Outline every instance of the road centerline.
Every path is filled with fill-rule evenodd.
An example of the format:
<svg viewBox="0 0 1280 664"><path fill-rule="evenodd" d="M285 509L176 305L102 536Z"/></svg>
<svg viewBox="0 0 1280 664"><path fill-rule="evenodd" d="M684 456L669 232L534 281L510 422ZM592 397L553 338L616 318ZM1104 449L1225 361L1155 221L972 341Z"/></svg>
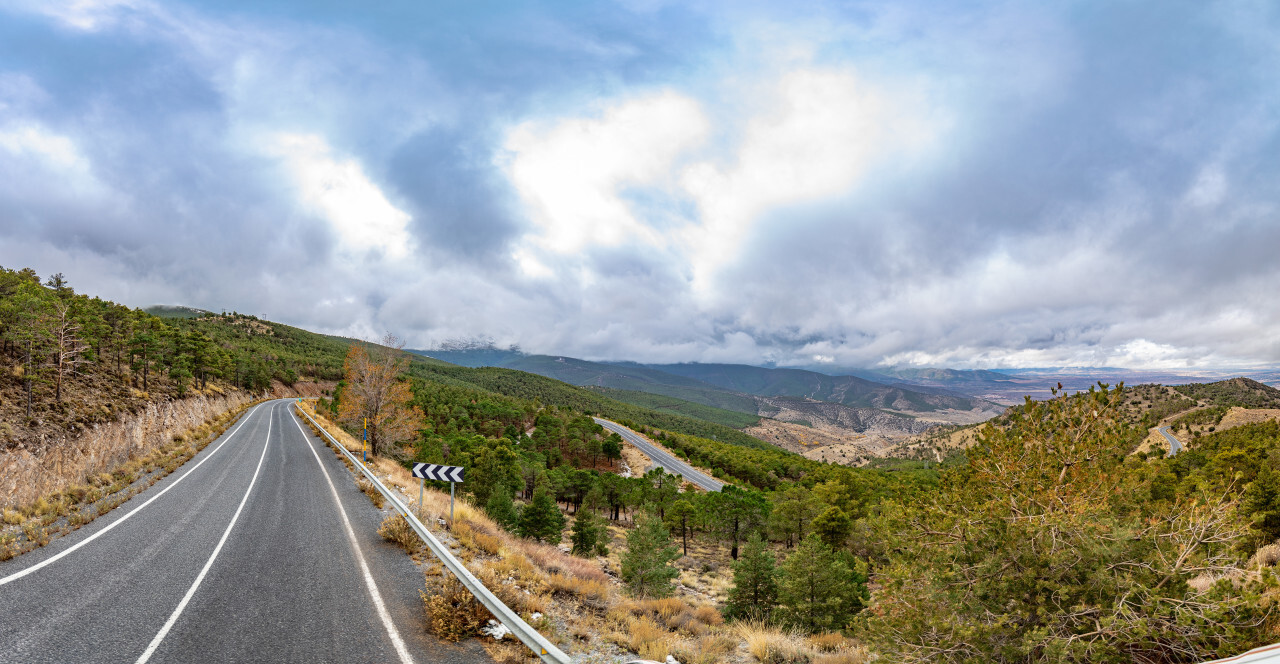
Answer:
<svg viewBox="0 0 1280 664"><path fill-rule="evenodd" d="M361 569L363 577L377 612L403 664L414 664L414 661L392 620L371 573L332 479L306 433L302 428L298 419L290 410L288 414L302 435L304 443L311 452L325 477L334 500L339 510L344 527Z"/></svg>
<svg viewBox="0 0 1280 664"><path fill-rule="evenodd" d="M136 660L136 664L143 664L149 660L171 629L205 578L222 549L241 514L259 475L269 447L272 424L271 414L277 409L273 406L269 408L268 423L268 430L261 456L245 493L231 520L209 558L173 612L141 656Z"/></svg>

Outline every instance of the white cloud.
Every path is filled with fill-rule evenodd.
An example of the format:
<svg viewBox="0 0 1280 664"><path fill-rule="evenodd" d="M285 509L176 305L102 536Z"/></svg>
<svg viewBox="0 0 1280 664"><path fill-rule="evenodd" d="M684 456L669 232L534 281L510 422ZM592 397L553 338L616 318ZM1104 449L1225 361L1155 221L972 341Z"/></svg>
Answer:
<svg viewBox="0 0 1280 664"><path fill-rule="evenodd" d="M64 171L87 173L89 169L88 161L83 157L73 141L69 138L52 132L33 124L24 124L0 129L0 146L12 154L35 157L50 167Z"/></svg>
<svg viewBox="0 0 1280 664"><path fill-rule="evenodd" d="M1228 183L1226 175L1220 164L1213 164L1201 170L1185 195L1185 200L1192 206L1204 208L1217 206L1225 199L1228 188Z"/></svg>
<svg viewBox="0 0 1280 664"><path fill-rule="evenodd" d="M720 267L733 260L761 214L781 206L825 199L850 193L873 166L892 152L896 161L909 161L934 142L946 124L930 114L929 109L918 96L887 90L862 79L852 71L803 68L783 75L769 95L772 105L750 121L728 168L709 162L690 167L684 174L683 185L698 202L702 224L689 229L686 242L697 250L693 260L696 288L705 289L708 281Z"/></svg>
<svg viewBox="0 0 1280 664"><path fill-rule="evenodd" d="M91 161L84 155L79 145L71 138L31 121L17 121L0 126L0 173L9 172L7 186L0 187L13 190L19 197L26 198L41 192L28 190L31 182L41 178L58 183L58 191L72 193L82 201L92 200L102 203L110 191L94 174Z"/></svg>
<svg viewBox="0 0 1280 664"><path fill-rule="evenodd" d="M597 117L566 119L552 125L530 122L519 125L509 132L504 146L510 155L503 166L526 206L531 219L539 230L531 239L542 248L565 255L591 245L615 246L628 241L640 241L651 245L663 242L657 233L634 215L621 195L626 187L665 184L661 181L684 151L704 140L709 124L697 102L670 91L618 103Z"/></svg>
<svg viewBox="0 0 1280 664"><path fill-rule="evenodd" d="M275 136L271 143L271 152L283 160L297 188L299 202L328 221L350 251L380 250L392 259L407 255L410 240L406 227L412 217L391 203L381 189L368 178L360 164L354 159L335 156L326 141L320 136L284 133Z"/></svg>
<svg viewBox="0 0 1280 664"><path fill-rule="evenodd" d="M96 31L115 24L121 10L135 10L145 5L137 0L73 0L69 1L45 0L20 0L15 4L20 9L48 16L76 29L86 31Z"/></svg>

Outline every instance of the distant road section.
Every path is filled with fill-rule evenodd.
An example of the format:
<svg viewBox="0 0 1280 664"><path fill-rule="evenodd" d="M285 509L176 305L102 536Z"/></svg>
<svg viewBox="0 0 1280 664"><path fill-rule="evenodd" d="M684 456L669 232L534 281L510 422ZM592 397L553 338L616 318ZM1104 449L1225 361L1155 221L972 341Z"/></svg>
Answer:
<svg viewBox="0 0 1280 664"><path fill-rule="evenodd" d="M1172 457L1182 448L1180 441L1169 432L1169 427L1162 427L1158 430L1166 439L1169 443L1170 448L1167 456Z"/></svg>
<svg viewBox="0 0 1280 664"><path fill-rule="evenodd" d="M650 443L644 438L630 429L617 423L599 418L593 418L595 422L607 429L617 433L629 443L638 448L652 459L655 465L663 468L667 472L681 475L686 480L708 491L720 491L724 484L694 469L686 463Z"/></svg>

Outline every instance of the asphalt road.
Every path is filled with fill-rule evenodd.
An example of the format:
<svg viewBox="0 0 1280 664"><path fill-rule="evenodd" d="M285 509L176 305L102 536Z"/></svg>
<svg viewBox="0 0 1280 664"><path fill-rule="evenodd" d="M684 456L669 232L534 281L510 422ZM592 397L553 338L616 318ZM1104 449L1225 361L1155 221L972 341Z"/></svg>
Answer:
<svg viewBox="0 0 1280 664"><path fill-rule="evenodd" d="M693 483L708 491L720 491L724 484L694 469L686 463L663 450L654 446L637 433L626 427L608 420L593 418L595 422L609 430L620 434L625 440L638 448L651 458L654 466L662 467L667 472L682 475L685 480Z"/></svg>
<svg viewBox="0 0 1280 664"><path fill-rule="evenodd" d="M328 448L299 426L288 400L268 402L251 409L227 432L178 470L106 515L40 549L0 563L0 662L492 662L476 641L459 645L441 643L425 633L421 596L423 577L406 554L375 534L383 516L355 486L350 473Z"/></svg>
<svg viewBox="0 0 1280 664"><path fill-rule="evenodd" d="M1162 427L1158 430L1166 439L1169 443L1170 449L1166 456L1173 457L1182 447L1182 446L1179 440L1171 434L1168 427Z"/></svg>

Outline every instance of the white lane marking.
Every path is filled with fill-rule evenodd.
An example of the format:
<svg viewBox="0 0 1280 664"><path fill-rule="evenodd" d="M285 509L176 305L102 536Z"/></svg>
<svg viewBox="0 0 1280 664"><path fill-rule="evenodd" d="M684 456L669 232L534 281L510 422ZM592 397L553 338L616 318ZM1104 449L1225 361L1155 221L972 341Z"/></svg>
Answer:
<svg viewBox="0 0 1280 664"><path fill-rule="evenodd" d="M359 562L365 582L376 608L378 614L403 664L413 664L413 660L391 619L357 541L356 537L332 480L328 472L306 433L302 428L296 416L289 409L289 415L295 423L323 473L339 510L349 541Z"/></svg>
<svg viewBox="0 0 1280 664"><path fill-rule="evenodd" d="M269 445L272 422L271 416L276 408L274 404L268 417L269 426L262 454L246 491L239 505L230 522L208 560L174 611L141 656L136 660L136 664L142 664L148 661L175 623L189 602L204 579L228 538L242 511L247 501L261 469Z"/></svg>
<svg viewBox="0 0 1280 664"><path fill-rule="evenodd" d="M162 496L202 465L222 448L247 422L252 412L257 410L261 406L255 406L236 427L216 448L180 477L148 500L104 528L65 550L43 561L23 570L0 579L0 586L23 577L55 562L93 541L113 529Z"/></svg>

